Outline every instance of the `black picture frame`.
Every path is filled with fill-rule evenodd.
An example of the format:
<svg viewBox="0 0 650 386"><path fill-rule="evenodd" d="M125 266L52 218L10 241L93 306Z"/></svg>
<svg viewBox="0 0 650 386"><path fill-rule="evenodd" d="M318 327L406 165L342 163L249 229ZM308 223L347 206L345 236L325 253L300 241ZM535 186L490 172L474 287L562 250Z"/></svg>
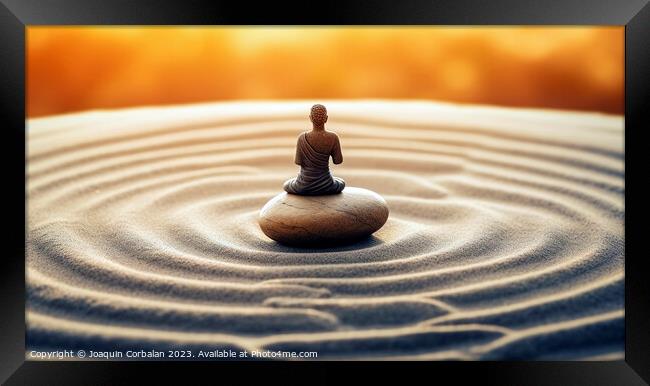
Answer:
<svg viewBox="0 0 650 386"><path fill-rule="evenodd" d="M642 222L647 208L645 182L632 176L642 172L643 143L640 136L647 127L645 116L650 109L650 6L646 0L570 0L558 1L520 0L350 1L340 4L304 2L281 3L260 1L252 2L129 0L0 0L0 89L4 168L6 185L2 190L9 204L5 211L5 255L0 259L2 294L0 310L0 382L8 384L127 384L138 374L172 381L177 377L187 383L187 366L195 374L204 373L220 377L227 371L237 371L241 383L249 374L268 378L277 374L288 380L302 380L294 371L307 371L312 374L299 383L320 382L336 377L339 369L350 370L365 377L392 378L403 383L412 370L426 371L433 380L451 379L460 384L470 380L486 384L549 385L633 385L650 382L650 315L649 286L643 268L646 256L639 246L647 231ZM122 25L254 25L341 25L352 24L375 25L616 25L625 26L625 204L628 209L625 218L625 360L609 362L428 362L407 363L325 362L288 363L284 362L211 362L207 363L131 362L49 362L25 361L25 209L17 204L25 197L25 80L25 28L34 25L102 25ZM199 378L192 378L192 383L199 383Z"/></svg>

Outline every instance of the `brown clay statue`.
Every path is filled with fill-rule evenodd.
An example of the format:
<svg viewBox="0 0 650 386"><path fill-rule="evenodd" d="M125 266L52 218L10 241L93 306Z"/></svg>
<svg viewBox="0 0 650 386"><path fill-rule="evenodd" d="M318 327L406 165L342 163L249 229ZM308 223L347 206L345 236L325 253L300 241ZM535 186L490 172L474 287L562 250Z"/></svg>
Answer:
<svg viewBox="0 0 650 386"><path fill-rule="evenodd" d="M284 189L287 193L302 195L323 195L340 193L345 188L345 182L340 178L332 176L329 169L329 161L330 155L334 164L341 164L343 160L339 138L336 134L325 129L325 124L328 118L325 106L318 104L311 107L310 119L313 125L312 131L304 132L298 137L295 159L295 163L300 166L300 172L298 176L285 182Z"/></svg>
<svg viewBox="0 0 650 386"><path fill-rule="evenodd" d="M309 247L333 247L367 238L382 227L388 219L389 209L386 201L378 194L370 190L351 186L347 187L342 179L332 176L329 167L330 156L334 164L341 164L343 160L339 138L335 133L324 130L328 118L326 109L323 105L317 104L311 108L310 118L313 125L313 130L299 134L294 162L300 166L300 175L285 182L283 192L270 199L263 207L259 214L258 223L263 233L271 239L286 245Z"/></svg>

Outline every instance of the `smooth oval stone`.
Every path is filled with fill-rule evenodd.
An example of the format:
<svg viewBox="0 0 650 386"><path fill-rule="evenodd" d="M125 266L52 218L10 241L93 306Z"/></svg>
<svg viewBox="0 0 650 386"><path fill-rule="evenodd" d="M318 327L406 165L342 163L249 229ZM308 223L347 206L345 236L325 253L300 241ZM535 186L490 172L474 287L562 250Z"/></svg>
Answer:
<svg viewBox="0 0 650 386"><path fill-rule="evenodd" d="M263 232L272 239L281 243L291 245L318 246L338 245L366 237L378 230L386 223L389 213L388 205L384 199L376 193L366 189L351 187L346 187L341 193L337 194L317 196L306 196L284 193L277 195L264 205L259 216L259 224Z"/></svg>

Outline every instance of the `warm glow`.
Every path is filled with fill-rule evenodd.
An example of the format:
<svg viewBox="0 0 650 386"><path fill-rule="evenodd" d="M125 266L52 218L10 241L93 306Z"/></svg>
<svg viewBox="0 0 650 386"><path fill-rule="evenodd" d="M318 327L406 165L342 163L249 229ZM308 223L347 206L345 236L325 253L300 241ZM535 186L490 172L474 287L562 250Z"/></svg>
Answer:
<svg viewBox="0 0 650 386"><path fill-rule="evenodd" d="M624 48L623 27L391 27L225 27L29 27L27 31L28 116L38 116L88 109L238 99L351 98L426 99L457 102L599 111L623 114Z"/></svg>

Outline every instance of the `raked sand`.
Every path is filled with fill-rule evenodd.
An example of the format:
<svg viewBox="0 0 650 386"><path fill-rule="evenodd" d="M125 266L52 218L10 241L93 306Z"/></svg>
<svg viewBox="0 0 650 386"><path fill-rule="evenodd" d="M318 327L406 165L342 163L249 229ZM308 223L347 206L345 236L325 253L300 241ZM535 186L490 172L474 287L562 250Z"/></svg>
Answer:
<svg viewBox="0 0 650 386"><path fill-rule="evenodd" d="M324 101L331 116L327 126L341 137L345 163L332 168L348 184L381 193L391 207L388 222L372 238L344 248L311 250L283 247L263 235L256 221L260 209L298 169L293 160L297 135L309 127L308 112L313 101L270 103L223 103L100 111L28 120L27 339L27 349L125 350L129 349L248 350L317 351L319 359L623 359L624 343L624 177L623 120L622 116L416 102Z"/></svg>

